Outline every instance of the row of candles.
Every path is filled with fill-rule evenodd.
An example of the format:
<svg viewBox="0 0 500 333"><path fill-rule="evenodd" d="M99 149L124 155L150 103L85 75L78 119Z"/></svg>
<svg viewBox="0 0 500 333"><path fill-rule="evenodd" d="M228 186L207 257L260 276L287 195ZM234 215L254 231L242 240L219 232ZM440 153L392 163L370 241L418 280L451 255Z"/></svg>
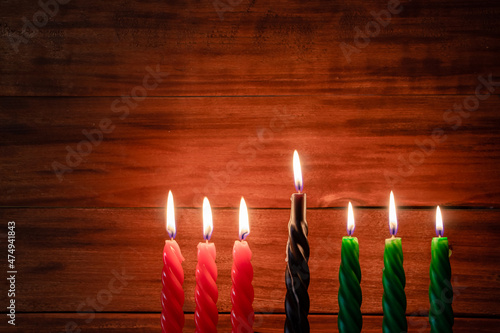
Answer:
<svg viewBox="0 0 500 333"><path fill-rule="evenodd" d="M218 312L216 304L218 299L217 279L216 252L215 244L209 242L213 229L213 224L211 208L208 200L205 196L203 203L203 228L204 242L198 243L198 262L196 267L195 310L196 333L206 333L217 332ZM176 232L173 197L169 191L167 202L167 231L171 239L166 240L163 253L162 288L161 298L162 306L161 324L162 332L169 332L181 333L184 325L184 314L183 310L184 298L183 284L184 280L184 274L181 264L184 260L178 244L175 240ZM232 281L231 296L232 305L231 320L234 332L253 332L254 313L252 304L254 297L254 292L252 284L253 276L253 268L251 264L252 253L245 239L250 232L247 207L243 197L240 202L239 221L239 240L235 241L233 249L233 264L231 274Z"/></svg>
<svg viewBox="0 0 500 333"><path fill-rule="evenodd" d="M295 150L293 160L296 189L298 193L292 194L290 220L288 226L289 234L286 252L286 261L285 282L286 286L285 307L286 318L284 326L284 333L304 333L310 331L308 317L310 304L308 290L310 279L308 263L309 259L308 225L306 219L306 194L302 193L303 185L299 157ZM383 279L383 333L398 333L407 331L406 310L405 279L401 238L396 237L398 227L394 196L391 190L389 210L389 225L391 238L385 240ZM217 332L218 312L216 304L218 299L216 256L215 244L209 242L213 229L212 213L208 198L203 199L203 228L204 242L198 243L198 262L196 267L195 310L195 324L197 333L208 333ZM231 298L232 308L231 313L232 333L253 332L254 313L253 308L254 291L252 286L253 270L251 263L252 253L245 239L250 232L246 202L242 197L240 202L239 219L239 239L234 243L233 254ZM184 293L183 289L184 275L181 263L184 259L178 244L175 240L176 232L173 198L169 191L167 203L167 219L166 228L171 240L166 240L163 253L162 288L161 297L162 307L161 322L162 332L182 332L184 325ZM342 238L338 301L339 305L338 326L340 332L361 332L362 324L361 303L362 301L358 238L353 237L355 226L352 206L349 201L348 210L347 236ZM429 320L432 332L451 332L454 320L452 305L453 291L450 283L451 279L448 240L443 235L443 224L439 205L436 214L436 236L431 243L431 256L429 297L430 303Z"/></svg>

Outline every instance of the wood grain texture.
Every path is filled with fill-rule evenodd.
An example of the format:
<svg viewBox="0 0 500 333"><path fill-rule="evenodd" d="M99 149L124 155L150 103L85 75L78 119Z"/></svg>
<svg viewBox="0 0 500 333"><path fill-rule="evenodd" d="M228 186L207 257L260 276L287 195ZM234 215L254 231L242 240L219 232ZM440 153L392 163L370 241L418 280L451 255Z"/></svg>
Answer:
<svg viewBox="0 0 500 333"><path fill-rule="evenodd" d="M162 247L166 237L164 211L159 209L0 209L0 221L16 220L18 286L17 305L20 312L60 312L91 311L92 300L100 299L99 311L114 312L160 312L160 280ZM453 252L451 260L455 298L453 305L456 316L500 316L500 288L498 283L500 251L497 245L500 241L499 211L478 210L444 210L445 234L449 239ZM250 209L251 233L247 240L253 252L255 311L265 313L283 313L285 254L289 211L285 209ZM310 227L311 313L337 313L338 271L340 260L341 237L345 235L346 211L337 209L308 210L307 219ZM408 315L416 315L428 312L428 294L431 239L434 235L434 210L399 210L398 215L400 224L398 234L403 240L404 264L407 280ZM363 296L362 313L367 314L382 314L382 276L384 241L389 236L387 211L375 209L355 209L356 225L355 236L359 238ZM217 247L219 311L230 313L230 272L232 261L232 247L238 233L236 209L215 209L213 240ZM186 260L183 265L185 272L185 311L194 312L196 245L202 238L201 210L197 209L177 209L178 228L177 239ZM0 269L6 271L6 261L1 261ZM5 291L7 281L3 278L0 285ZM129 277L115 281L116 274ZM246 202L252 208L252 200Z"/></svg>
<svg viewBox="0 0 500 333"><path fill-rule="evenodd" d="M349 199L361 206L384 206L388 204L389 190L395 190L397 202L403 206L428 206L441 205L500 207L500 134L498 130L500 98L492 96L455 129L443 119L444 112L463 100L464 96L323 97L304 97L220 98L148 98L140 103L122 120L123 111L116 113L110 110L114 98L4 98L0 100L0 128L3 134L0 157L3 189L0 193L0 202L5 206L136 207L164 207L169 188L174 192L177 207L200 207L203 196L208 194L214 207L236 207L242 194L250 200L254 208L289 207L289 198L293 190L292 151L298 149L301 159L309 207L344 207ZM113 131L92 137L97 143L91 145L83 132L98 131L102 119L109 119ZM73 171L64 173L60 181L53 170L54 161ZM443 130L439 140L431 139L435 129ZM78 149L83 152L81 160L76 159Z"/></svg>
<svg viewBox="0 0 500 333"><path fill-rule="evenodd" d="M40 9L36 2L19 2L10 0L0 3L1 43L0 91L3 96L119 96L130 92L131 87L142 83L146 66L159 66L171 75L156 89L149 92L150 96L185 96L343 94L445 94L468 93L479 73L499 74L498 53L500 49L500 3L495 0L482 1L466 0L402 1L402 12L391 16L390 23L367 41L356 40L358 30L363 31L374 19L371 13L387 10L388 0L367 1L297 1L293 0L267 1L244 0L227 11L221 21L211 1L157 1L139 2L130 0L71 2L60 7L56 15L31 38L20 44L16 53L7 36L23 31L23 17L30 19ZM359 49L348 61L340 47L343 42Z"/></svg>
<svg viewBox="0 0 500 333"><path fill-rule="evenodd" d="M18 328L28 332L46 333L63 332L70 332L73 327L75 333L79 328L83 332L111 332L128 333L143 332L160 332L159 319L160 314L118 314L98 313L90 323L85 322L86 317L82 315L68 314L47 313L45 314L20 314ZM497 333L500 319L468 318L458 318L455 320L454 333L465 333L476 332L483 333ZM283 331L284 315L274 314L257 315L254 328L256 333L277 333ZM310 315L311 332L330 332L337 330L336 316L328 315ZM431 331L425 317L408 317L410 332L427 333ZM364 316L363 332L374 333L379 333L382 321L382 316ZM220 314L219 318L218 331L224 333L231 331L230 314ZM193 314L187 314L184 332L194 332L194 318ZM67 324L69 329L65 330Z"/></svg>
<svg viewBox="0 0 500 333"><path fill-rule="evenodd" d="M373 13L387 9L388 0L236 1L220 20L212 1L74 1L58 6L57 13L14 51L8 37L22 30L24 16L30 20L41 10L38 1L0 1L0 179L0 239L4 245L6 221L16 220L17 312L19 332L61 332L72 320L83 332L159 332L161 252L166 237L163 208L169 188L174 192L178 223L178 239L185 257L187 332L193 332L195 248L201 237L201 201L207 193L213 206L219 271L219 332L229 332L231 248L237 235L237 205L242 194L250 207L251 233L248 240L253 252L255 298L256 332L282 332L283 320L285 250L292 180L292 151L299 150L308 198L311 251L311 327L313 332L335 332L341 236L345 234L345 207L350 199L356 207L356 235L360 240L364 325L363 332L381 332L383 244L388 232L386 207L390 189L395 191L397 204L408 208L398 210L405 262L410 332L430 332L427 324L430 245L434 232L434 212L427 207L444 204L445 235L450 238L456 321L454 332L497 332L500 324L500 168L500 95L500 1L491 0L402 0L402 9L367 42L355 38L374 20ZM476 112L463 112L463 102L475 94L480 75L496 82L490 97L480 102ZM56 161L72 170L58 179L51 166ZM436 131L447 138L429 148L429 140ZM341 46L359 47L347 60ZM67 150L89 150L81 160ZM100 136L96 130L107 125L113 128ZM93 133L94 145L86 142L85 132ZM7 280L1 277L0 290L7 290ZM150 72L156 70L162 73L154 82ZM148 98L129 99L142 91ZM6 260L0 260L0 270L6 272ZM2 320L0 332L8 325Z"/></svg>

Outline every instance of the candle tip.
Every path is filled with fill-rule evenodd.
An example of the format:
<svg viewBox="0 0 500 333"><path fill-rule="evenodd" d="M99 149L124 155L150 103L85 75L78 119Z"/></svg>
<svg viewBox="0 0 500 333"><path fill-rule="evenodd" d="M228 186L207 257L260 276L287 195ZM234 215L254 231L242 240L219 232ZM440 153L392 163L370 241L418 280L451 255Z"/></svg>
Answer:
<svg viewBox="0 0 500 333"><path fill-rule="evenodd" d="M175 215L174 208L173 196L171 191L169 191L167 200L166 219L166 229L171 239L174 239L176 235Z"/></svg>
<svg viewBox="0 0 500 333"><path fill-rule="evenodd" d="M390 232L392 236L395 236L397 232L398 226L395 201L393 192L391 190L390 195L389 215L389 222Z"/></svg>
<svg viewBox="0 0 500 333"><path fill-rule="evenodd" d="M351 202L349 202L348 205L348 217L347 230L348 236L352 236L353 232L354 232L355 226L353 210Z"/></svg>
<svg viewBox="0 0 500 333"><path fill-rule="evenodd" d="M249 224L248 211L246 203L243 197L242 197L240 201L239 218L239 236L240 240L245 240L245 239L248 235L250 232Z"/></svg>
<svg viewBox="0 0 500 333"><path fill-rule="evenodd" d="M444 229L442 217L441 211L439 206L437 206L436 213L436 234L438 237L442 237L444 233Z"/></svg>
<svg viewBox="0 0 500 333"><path fill-rule="evenodd" d="M203 203L203 233L204 239L208 241L211 238L213 230L213 221L211 207L209 201L207 197L205 197Z"/></svg>
<svg viewBox="0 0 500 333"><path fill-rule="evenodd" d="M299 156L297 150L294 151L293 160L293 166L294 172L295 186L296 190L300 193L303 189L303 182L301 168Z"/></svg>

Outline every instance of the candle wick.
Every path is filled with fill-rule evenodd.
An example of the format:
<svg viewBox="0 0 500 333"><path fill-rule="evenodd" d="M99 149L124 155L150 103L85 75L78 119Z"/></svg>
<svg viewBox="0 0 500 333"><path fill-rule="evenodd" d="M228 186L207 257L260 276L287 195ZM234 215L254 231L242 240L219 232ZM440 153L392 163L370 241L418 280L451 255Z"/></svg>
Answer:
<svg viewBox="0 0 500 333"><path fill-rule="evenodd" d="M171 240L175 239L176 233L175 229L168 226L167 228L167 232Z"/></svg>

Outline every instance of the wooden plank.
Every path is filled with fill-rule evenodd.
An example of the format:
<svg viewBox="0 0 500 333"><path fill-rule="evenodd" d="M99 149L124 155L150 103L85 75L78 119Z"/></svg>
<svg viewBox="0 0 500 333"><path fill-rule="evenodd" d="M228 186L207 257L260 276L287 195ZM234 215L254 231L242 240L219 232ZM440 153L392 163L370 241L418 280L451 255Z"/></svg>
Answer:
<svg viewBox="0 0 500 333"><path fill-rule="evenodd" d="M464 96L343 97L221 98L148 98L126 113L110 111L115 98L0 98L0 127L3 134L0 158L3 184L0 200L4 206L142 207L164 207L168 189L173 191L178 207L200 207L203 195L209 195L215 207L237 207L241 195L246 196L254 207L289 207L289 198L293 190L292 150L299 149L309 207L346 207L348 199L361 206L387 206L389 190L395 190L397 203L404 206L450 205L500 207L500 133L498 129L500 100L495 96L481 103L478 110L466 118L453 114L463 123L454 130L455 121L448 123L442 119L447 109L464 100ZM109 134L99 130L100 123L107 118L111 122ZM444 133L439 143L431 137L436 128ZM58 163L58 170L67 171L58 180L53 164ZM83 131L95 133L86 137Z"/></svg>
<svg viewBox="0 0 500 333"><path fill-rule="evenodd" d="M242 1L225 13L221 22L212 1L165 2L161 1L137 2L125 0L103 1L92 0L84 3L74 2L59 6L58 12L30 38L19 44L17 54L8 38L15 33L20 36L23 28L23 16L30 20L41 8L33 2L2 1L0 8L2 47L1 51L0 90L2 95L60 96L119 96L129 93L134 86L142 84L148 66L170 72L170 76L155 89L148 92L149 96L236 95L373 94L442 94L468 93L475 86L478 74L499 73L500 25L498 18L500 7L498 1L452 0L419 2L402 0L401 12L392 14L386 27L377 24L371 12L378 13L388 8L388 0L358 1ZM363 32L370 23L374 34L368 41L359 39L357 29ZM347 57L343 54L342 43L358 50Z"/></svg>
<svg viewBox="0 0 500 333"><path fill-rule="evenodd" d="M164 209L7 209L0 209L0 221L16 221L17 309L24 312L61 312L91 311L95 308L102 312L160 312L160 273L162 265L161 254L166 233L164 227ZM500 272L500 249L497 245L500 241L499 210L454 210L444 209L445 233L449 238L453 253L451 257L455 294L454 309L457 316L500 316L500 286L496 282ZM255 311L265 313L283 313L285 253L289 212L284 209L250 209L251 232L248 241L253 252ZM310 295L312 313L337 313L338 272L341 238L345 233L346 211L337 209L317 209L308 211L311 251L310 265L311 275ZM434 234L434 210L402 210L398 210L399 226L398 236L402 237L407 281L408 315L420 315L428 311L428 295L430 252L430 242ZM375 209L355 209L357 226L354 234L359 238L363 296L362 313L367 314L381 314L383 253L384 239L388 237L387 211ZM218 309L222 312L230 312L230 271L232 263L232 247L237 235L237 209L214 209L214 231L212 240L217 245L218 283L219 294ZM196 261L196 245L202 238L201 210L197 209L177 209L178 232L177 239L186 260L183 265L185 273L185 311L194 312L194 276ZM0 262L0 270L6 271L6 259ZM1 280L0 288L7 290L6 278Z"/></svg>
<svg viewBox="0 0 500 333"><path fill-rule="evenodd" d="M35 330L40 333L67 332L75 332L79 329L83 332L117 332L124 333L141 331L142 332L156 332L160 331L159 313L151 314L120 314L98 313L89 324L84 321L85 317L74 314L45 313L47 314L18 314L16 328L26 330ZM455 318L454 333L468 333L472 331L483 333L497 333L500 320L496 318ZM257 314L254 329L255 333L277 333L283 331L284 314ZM310 315L311 332L331 332L336 330L337 325L336 316L332 315ZM363 321L363 332L373 333L380 332L382 321L382 316L364 316ZM412 318L408 318L410 332L430 332L430 327L428 327L427 318L419 317ZM231 329L230 314L220 314L218 328L219 332L229 332ZM194 314L186 314L185 332L194 332Z"/></svg>

